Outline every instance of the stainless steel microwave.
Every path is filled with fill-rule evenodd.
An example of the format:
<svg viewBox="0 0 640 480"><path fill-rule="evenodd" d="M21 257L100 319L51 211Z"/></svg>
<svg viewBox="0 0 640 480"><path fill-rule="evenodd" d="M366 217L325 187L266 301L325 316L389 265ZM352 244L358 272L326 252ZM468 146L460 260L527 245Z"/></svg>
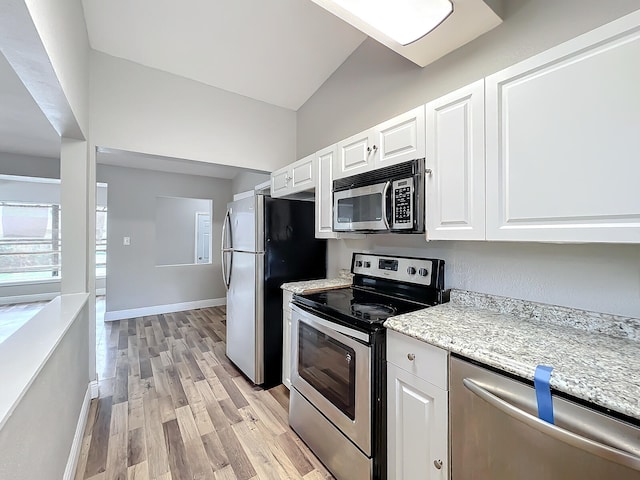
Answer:
<svg viewBox="0 0 640 480"><path fill-rule="evenodd" d="M388 233L424 233L424 190L425 158L410 161L333 181L333 231L340 232Z"/></svg>

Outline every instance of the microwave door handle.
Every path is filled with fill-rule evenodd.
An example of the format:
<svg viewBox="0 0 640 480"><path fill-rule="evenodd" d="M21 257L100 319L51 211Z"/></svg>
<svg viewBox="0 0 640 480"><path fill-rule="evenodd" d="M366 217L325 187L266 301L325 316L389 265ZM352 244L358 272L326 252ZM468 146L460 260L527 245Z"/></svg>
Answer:
<svg viewBox="0 0 640 480"><path fill-rule="evenodd" d="M389 220L387 217L387 210L388 192L392 182L391 181L387 181L384 186L382 193L382 216L386 229L386 230L390 230Z"/></svg>

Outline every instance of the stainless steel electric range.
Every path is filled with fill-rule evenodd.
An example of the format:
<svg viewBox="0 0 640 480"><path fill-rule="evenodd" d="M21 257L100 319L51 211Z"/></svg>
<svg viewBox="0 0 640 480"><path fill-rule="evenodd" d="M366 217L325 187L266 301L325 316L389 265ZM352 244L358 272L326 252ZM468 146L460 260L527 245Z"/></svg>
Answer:
<svg viewBox="0 0 640 480"><path fill-rule="evenodd" d="M352 260L353 286L293 297L291 336L292 341L291 362L292 368L289 422L292 427L318 457L339 480L386 479L386 337L383 323L389 317L421 309L448 301L448 296L444 288L444 260L371 254L354 253Z"/></svg>

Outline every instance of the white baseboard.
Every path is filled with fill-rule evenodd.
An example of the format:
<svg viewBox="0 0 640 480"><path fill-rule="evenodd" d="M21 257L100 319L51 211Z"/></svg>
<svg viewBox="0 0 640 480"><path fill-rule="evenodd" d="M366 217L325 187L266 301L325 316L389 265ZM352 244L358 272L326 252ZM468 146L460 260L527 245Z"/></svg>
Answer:
<svg viewBox="0 0 640 480"><path fill-rule="evenodd" d="M70 452L62 480L72 480L75 478L76 470L81 451L83 437L88 418L90 404L91 400L92 387L91 382L88 386L83 402Z"/></svg>
<svg viewBox="0 0 640 480"><path fill-rule="evenodd" d="M36 294L17 295L15 296L0 297L0 305L27 303L45 301L49 301L61 295L60 291L55 292L51 292ZM106 295L106 288L100 288L96 290L96 295Z"/></svg>
<svg viewBox="0 0 640 480"><path fill-rule="evenodd" d="M113 321L134 318L143 316L177 312L189 310L224 305L226 304L226 298L212 299L161 305L123 310L105 312L104 321Z"/></svg>

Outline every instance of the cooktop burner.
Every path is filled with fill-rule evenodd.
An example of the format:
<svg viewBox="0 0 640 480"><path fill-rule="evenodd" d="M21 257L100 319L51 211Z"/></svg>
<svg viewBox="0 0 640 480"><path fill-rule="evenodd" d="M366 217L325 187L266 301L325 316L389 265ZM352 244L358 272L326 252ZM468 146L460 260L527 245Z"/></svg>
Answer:
<svg viewBox="0 0 640 480"><path fill-rule="evenodd" d="M385 319L395 314L396 309L390 306L380 304L368 303L356 303L351 305L351 310L354 315L361 318L369 320L376 320L381 318Z"/></svg>

